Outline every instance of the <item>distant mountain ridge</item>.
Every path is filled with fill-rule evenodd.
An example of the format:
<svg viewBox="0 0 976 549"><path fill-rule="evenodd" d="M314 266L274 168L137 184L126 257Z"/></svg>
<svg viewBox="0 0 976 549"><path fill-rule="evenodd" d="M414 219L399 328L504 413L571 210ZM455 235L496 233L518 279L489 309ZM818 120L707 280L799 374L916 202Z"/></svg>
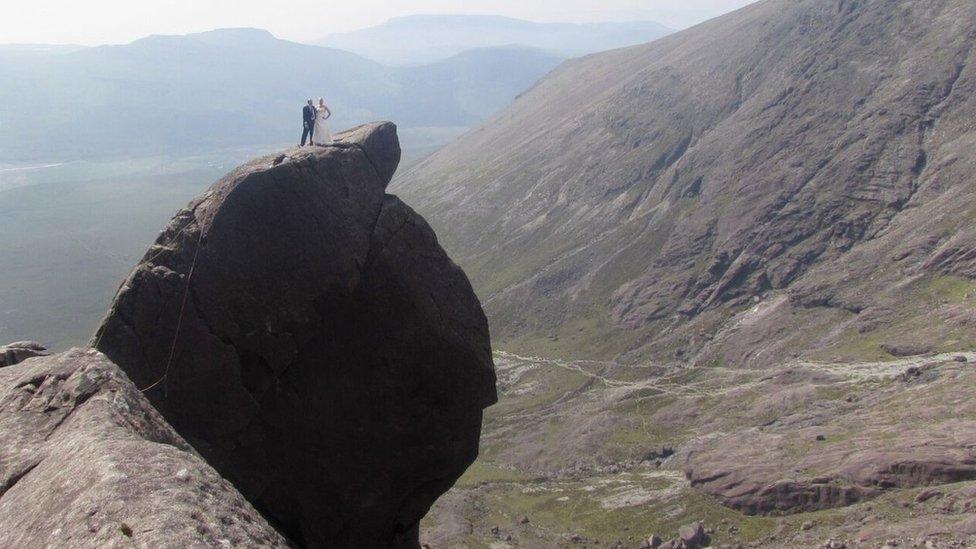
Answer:
<svg viewBox="0 0 976 549"><path fill-rule="evenodd" d="M332 34L314 42L319 45L344 49L383 63L404 65L434 62L471 49L509 45L520 45L544 50L560 56L570 57L649 42L673 32L670 28L653 21L589 23L541 23L491 15L415 15L395 18L381 25L350 32Z"/></svg>
<svg viewBox="0 0 976 549"><path fill-rule="evenodd" d="M558 56L524 47L482 50L428 65L409 68L391 68L346 51L281 40L261 29L225 29L182 36L150 36L125 45L101 46L76 51L4 55L0 49L0 121L0 162L87 158L108 154L118 156L205 151L216 147L297 142L301 127L300 110L305 98L324 96L335 110L334 127L344 127L379 118L397 119L407 136L412 128L469 127L503 106L563 60Z"/></svg>

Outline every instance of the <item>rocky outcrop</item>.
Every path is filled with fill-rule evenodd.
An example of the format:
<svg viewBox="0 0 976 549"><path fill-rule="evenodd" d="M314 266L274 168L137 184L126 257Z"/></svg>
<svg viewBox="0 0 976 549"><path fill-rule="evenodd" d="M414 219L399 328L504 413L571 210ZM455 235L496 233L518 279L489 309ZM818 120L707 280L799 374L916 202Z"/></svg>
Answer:
<svg viewBox="0 0 976 549"><path fill-rule="evenodd" d="M449 488L477 455L483 408L495 402L494 375L487 321L464 273L445 254L427 223L396 197L384 193L401 155L394 125L388 123L365 126L339 135L329 147L295 149L257 160L234 170L178 214L125 282L93 342L134 380L171 424L284 533L302 545L340 547L416 546L418 522L437 497Z"/></svg>
<svg viewBox="0 0 976 549"><path fill-rule="evenodd" d="M875 375L869 388L860 389L848 379L830 381L830 377L811 378L808 374L769 376L749 403L751 413L771 419L753 427L740 426L691 441L678 454L691 485L731 507L749 515L778 515L843 507L880 496L888 491L933 486L976 480L976 422L968 420L976 407L969 402L971 389L976 383L976 373L964 362L956 362L951 355L942 355L941 359L906 359L900 374L890 370ZM803 397L803 391L810 395L836 395L832 399ZM879 363L872 368L885 369L885 363Z"/></svg>
<svg viewBox="0 0 976 549"><path fill-rule="evenodd" d="M0 367L11 366L19 363L29 358L48 355L47 349L37 342L29 341L24 341L20 342L15 342L4 346L0 346Z"/></svg>
<svg viewBox="0 0 976 549"><path fill-rule="evenodd" d="M887 490L946 484L976 479L976 459L965 446L976 442L976 433L971 427L953 434L958 439L946 444L920 433L906 433L905 440L885 445L876 441L862 449L854 450L844 445L833 445L823 450L813 449L801 457L789 456L777 451L760 452L752 448L779 448L785 446L784 437L759 433L749 433L715 441L703 452L692 456L686 473L693 486L715 497L722 503L749 515L760 515L794 513L841 507L876 497ZM958 438L961 434L966 438L961 444Z"/></svg>
<svg viewBox="0 0 976 549"><path fill-rule="evenodd" d="M262 516L176 433L116 366L95 350L74 350L58 355L35 358L16 366L0 369L0 507L0 547L258 547L288 547L286 540L271 528Z"/></svg>

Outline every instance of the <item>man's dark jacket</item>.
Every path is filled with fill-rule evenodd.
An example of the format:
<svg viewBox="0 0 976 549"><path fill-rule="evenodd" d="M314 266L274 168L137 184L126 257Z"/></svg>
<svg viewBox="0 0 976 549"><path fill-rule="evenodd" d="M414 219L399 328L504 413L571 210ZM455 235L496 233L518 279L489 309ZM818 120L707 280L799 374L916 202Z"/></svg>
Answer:
<svg viewBox="0 0 976 549"><path fill-rule="evenodd" d="M306 127L310 128L314 126L315 116L315 109L308 105L303 106L303 116L304 122Z"/></svg>

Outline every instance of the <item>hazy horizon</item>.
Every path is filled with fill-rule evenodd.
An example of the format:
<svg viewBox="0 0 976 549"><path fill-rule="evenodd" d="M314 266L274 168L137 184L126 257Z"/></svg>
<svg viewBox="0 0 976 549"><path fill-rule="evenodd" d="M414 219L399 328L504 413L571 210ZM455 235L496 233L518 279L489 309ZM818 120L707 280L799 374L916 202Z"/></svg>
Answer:
<svg viewBox="0 0 976 549"><path fill-rule="evenodd" d="M39 0L30 4L9 7L0 23L0 45L74 45L91 46L128 43L148 35L181 35L223 28L258 28L268 30L278 38L300 42L312 41L333 33L346 32L378 25L394 18L415 15L497 15L539 22L566 22L655 21L676 29L685 28L749 4L756 0L538 0L530 5L516 0L475 0L462 3L450 0L364 0L354 5L337 5L327 10L313 0L291 0L271 6L267 2L218 0L203 4L189 0L154 0L135 4L121 0L92 0L80 6L70 0Z"/></svg>

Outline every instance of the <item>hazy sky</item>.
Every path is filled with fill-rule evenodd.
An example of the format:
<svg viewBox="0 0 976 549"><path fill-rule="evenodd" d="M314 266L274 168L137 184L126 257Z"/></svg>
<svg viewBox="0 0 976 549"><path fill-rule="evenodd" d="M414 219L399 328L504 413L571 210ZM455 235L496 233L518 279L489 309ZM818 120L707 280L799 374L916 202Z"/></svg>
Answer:
<svg viewBox="0 0 976 549"><path fill-rule="evenodd" d="M398 15L442 13L497 14L540 21L593 21L651 19L681 28L747 4L754 0L364 0L342 1L318 0L12 0L0 8L0 43L71 43L89 45L108 43L125 43L150 34L181 34L223 27L256 27L268 29L280 38L301 41L319 38L331 32L351 30L377 24Z"/></svg>

